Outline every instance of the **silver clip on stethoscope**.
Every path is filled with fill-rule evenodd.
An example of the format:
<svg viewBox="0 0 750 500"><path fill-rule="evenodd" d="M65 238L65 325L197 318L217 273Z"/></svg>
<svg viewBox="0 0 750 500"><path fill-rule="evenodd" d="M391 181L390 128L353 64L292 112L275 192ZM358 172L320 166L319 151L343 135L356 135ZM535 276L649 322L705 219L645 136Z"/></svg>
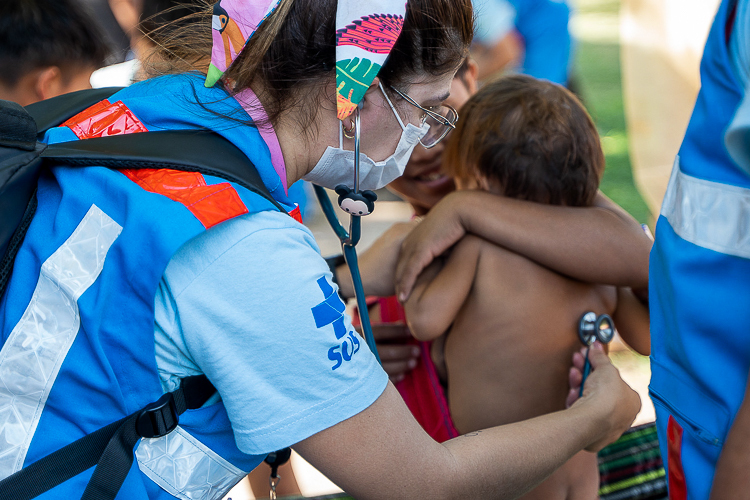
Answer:
<svg viewBox="0 0 750 500"><path fill-rule="evenodd" d="M358 265L356 249L355 248L361 237L361 217L372 213L377 195L371 191L359 191L360 158L360 111L363 105L360 103L354 113L355 132L354 163L354 190L344 185L337 186L335 190L339 197L339 204L340 208L350 214L350 225L348 233L338 219L326 190L318 185L313 186L323 212L328 222L340 240L344 257L351 274L361 323L367 345L380 364L380 360L372 332L366 300Z"/></svg>
<svg viewBox="0 0 750 500"><path fill-rule="evenodd" d="M583 395L585 381L590 373L591 367L589 359L589 353L590 347L597 339L603 344L608 344L612 339L614 335L614 324L612 319L609 315L605 314L598 316L593 312L587 312L580 318L578 330L579 339L583 345L587 346L582 380L579 393L579 397Z"/></svg>

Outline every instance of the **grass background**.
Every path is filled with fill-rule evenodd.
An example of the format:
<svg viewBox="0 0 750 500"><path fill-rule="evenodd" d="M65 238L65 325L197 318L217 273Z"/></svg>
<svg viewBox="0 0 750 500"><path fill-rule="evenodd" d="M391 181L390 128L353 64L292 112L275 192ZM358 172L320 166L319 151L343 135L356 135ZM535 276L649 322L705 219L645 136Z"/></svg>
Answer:
<svg viewBox="0 0 750 500"><path fill-rule="evenodd" d="M652 219L651 213L639 193L634 183L628 149L628 138L623 106L620 58L619 23L620 0L569 0L574 11L571 26L576 41L573 71L580 95L599 129L606 161L606 169L601 185L602 191L625 209L641 223L649 223Z"/></svg>

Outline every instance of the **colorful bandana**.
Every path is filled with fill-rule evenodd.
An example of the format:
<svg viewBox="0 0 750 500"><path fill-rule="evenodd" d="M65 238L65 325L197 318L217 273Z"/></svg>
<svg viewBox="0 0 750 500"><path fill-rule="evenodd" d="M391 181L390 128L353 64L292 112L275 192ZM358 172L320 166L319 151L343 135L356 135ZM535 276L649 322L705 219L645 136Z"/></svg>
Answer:
<svg viewBox="0 0 750 500"><path fill-rule="evenodd" d="M260 26L275 10L281 0L222 0L213 6L212 27L213 45L211 63L207 74L206 87L213 87L232 63L239 55L246 44Z"/></svg>
<svg viewBox="0 0 750 500"><path fill-rule="evenodd" d="M385 62L403 28L406 5L405 0L345 1L340 0L338 4L336 28L337 32L336 68L337 86L337 102L338 118L342 120L351 115Z"/></svg>
<svg viewBox="0 0 750 500"><path fill-rule="evenodd" d="M356 108L387 58L403 28L406 5L405 0L339 0L336 21L337 35L336 66L337 90L337 117L342 120L349 116ZM265 19L272 15L281 0L222 0L214 5L213 26L213 44L212 59L205 86L212 87L238 56L245 45Z"/></svg>

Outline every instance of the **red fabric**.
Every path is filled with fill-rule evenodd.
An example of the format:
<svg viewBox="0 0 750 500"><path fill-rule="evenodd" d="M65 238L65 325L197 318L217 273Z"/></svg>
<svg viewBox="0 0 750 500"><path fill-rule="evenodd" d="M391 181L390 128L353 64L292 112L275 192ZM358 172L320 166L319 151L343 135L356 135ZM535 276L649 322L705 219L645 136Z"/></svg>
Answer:
<svg viewBox="0 0 750 500"><path fill-rule="evenodd" d="M108 100L103 100L69 119L62 125L70 128L79 139L85 139L144 132L148 131L138 118L120 101L111 104Z"/></svg>
<svg viewBox="0 0 750 500"><path fill-rule="evenodd" d="M207 185L201 173L164 169L159 170L151 169L137 169L135 170L121 170L123 174L147 191L163 195L186 206L193 214L207 229L225 221L248 212L235 189L228 183L222 183L214 185Z"/></svg>
<svg viewBox="0 0 750 500"><path fill-rule="evenodd" d="M296 207L296 208L292 210L289 214L293 219L300 223L303 223L301 212L299 206Z"/></svg>
<svg viewBox="0 0 750 500"><path fill-rule="evenodd" d="M682 466L681 455L683 429L670 414L668 422L667 434L668 448L668 487L670 500L687 500L687 490L684 471Z"/></svg>
<svg viewBox="0 0 750 500"><path fill-rule="evenodd" d="M450 416L449 408L443 387L440 382L430 352L431 342L419 342L415 340L411 343L420 347L421 355L416 367L405 375L404 379L395 385L410 410L418 422L432 438L439 442L444 442L459 435ZM369 307L377 303L380 307L381 324L404 324L406 320L404 308L395 296L387 297L369 297L367 301ZM355 315L356 321L355 326L359 326L358 315Z"/></svg>
<svg viewBox="0 0 750 500"><path fill-rule="evenodd" d="M430 353L431 342L419 342L421 356L416 367L405 375L404 379L395 385L396 387L415 418L430 436L438 442L443 442L458 436L459 434L452 420L444 390L437 375Z"/></svg>

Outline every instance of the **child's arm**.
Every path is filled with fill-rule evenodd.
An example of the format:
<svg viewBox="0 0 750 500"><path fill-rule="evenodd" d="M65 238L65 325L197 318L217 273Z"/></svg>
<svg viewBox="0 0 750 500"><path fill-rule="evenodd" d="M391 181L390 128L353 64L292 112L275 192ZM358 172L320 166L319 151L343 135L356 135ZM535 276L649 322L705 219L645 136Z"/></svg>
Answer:
<svg viewBox="0 0 750 500"><path fill-rule="evenodd" d="M646 306L636 297L631 289L626 287L617 287L617 306L613 316L613 320L617 329L625 343L641 355L648 356L650 353L650 340L649 317L648 307Z"/></svg>
<svg viewBox="0 0 750 500"><path fill-rule="evenodd" d="M440 336L449 328L467 297L474 281L481 247L483 240L473 236L465 236L454 248L441 270L439 263L434 262L418 277L414 290L409 299L404 305L408 324L414 337L423 341L432 340Z"/></svg>

